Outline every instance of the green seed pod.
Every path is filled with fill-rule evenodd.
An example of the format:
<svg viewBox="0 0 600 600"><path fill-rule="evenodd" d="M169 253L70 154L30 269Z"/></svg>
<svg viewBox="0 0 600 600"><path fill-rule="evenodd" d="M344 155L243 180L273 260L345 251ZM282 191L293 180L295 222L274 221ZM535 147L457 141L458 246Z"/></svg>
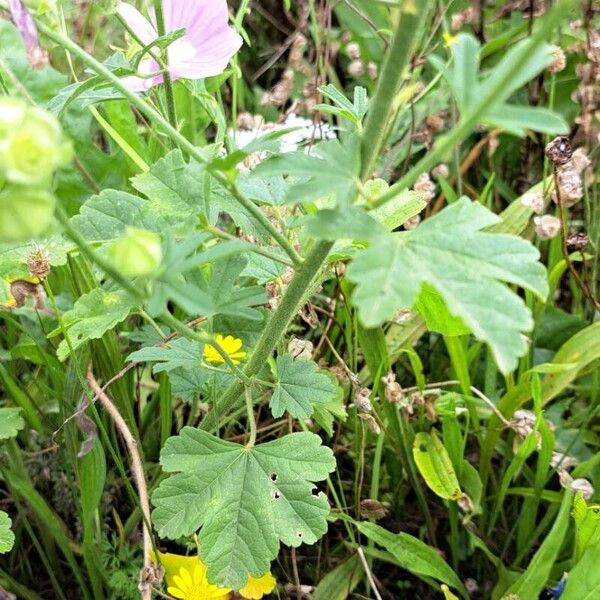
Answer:
<svg viewBox="0 0 600 600"><path fill-rule="evenodd" d="M10 183L26 185L48 185L55 170L69 161L72 155L71 145L64 141L59 123L52 114L37 108L27 106L22 102L13 98L0 99L0 161L0 177Z"/></svg>
<svg viewBox="0 0 600 600"><path fill-rule="evenodd" d="M55 197L49 192L43 189L32 188L10 184L0 191L0 242L10 242L23 241L43 234L48 228L52 221L56 202Z"/></svg>
<svg viewBox="0 0 600 600"><path fill-rule="evenodd" d="M128 228L125 237L114 242L110 250L110 254L116 268L124 275L131 277L146 277L155 273L161 264L162 258L162 248L160 236L151 231L134 228Z"/></svg>

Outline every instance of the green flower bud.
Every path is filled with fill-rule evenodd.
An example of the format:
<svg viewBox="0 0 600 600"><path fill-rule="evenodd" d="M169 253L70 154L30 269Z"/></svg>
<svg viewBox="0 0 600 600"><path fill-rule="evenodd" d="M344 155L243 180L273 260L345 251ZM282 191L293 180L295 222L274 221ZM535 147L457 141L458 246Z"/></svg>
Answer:
<svg viewBox="0 0 600 600"><path fill-rule="evenodd" d="M0 242L10 242L23 241L40 235L46 231L52 221L56 202L55 198L49 191L10 184L0 191Z"/></svg>
<svg viewBox="0 0 600 600"><path fill-rule="evenodd" d="M124 275L131 277L143 277L153 275L160 266L162 259L162 248L160 236L151 231L133 228L128 228L125 237L114 242L110 250L110 254L116 268Z"/></svg>
<svg viewBox="0 0 600 600"><path fill-rule="evenodd" d="M47 185L56 169L70 160L72 153L70 144L64 141L59 123L54 116L47 112L27 105L13 98L0 99L0 161L0 178L12 183L27 185Z"/></svg>
<svg viewBox="0 0 600 600"><path fill-rule="evenodd" d="M371 201L376 200L386 192L387 192L389 188L389 184L385 180L377 178L378 179L369 180L365 182L364 187L365 193Z"/></svg>

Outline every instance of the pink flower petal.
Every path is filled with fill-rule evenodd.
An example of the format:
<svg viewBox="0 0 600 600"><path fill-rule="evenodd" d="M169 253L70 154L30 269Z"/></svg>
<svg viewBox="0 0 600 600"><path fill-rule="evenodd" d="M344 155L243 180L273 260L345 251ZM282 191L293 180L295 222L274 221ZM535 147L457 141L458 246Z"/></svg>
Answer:
<svg viewBox="0 0 600 600"><path fill-rule="evenodd" d="M121 80L130 90L138 92L148 91L150 88L163 82L163 78L162 73L153 77L144 77L130 76L122 78ZM138 72L143 75L151 75L160 71L160 67L151 57L140 61L138 68Z"/></svg>
<svg viewBox="0 0 600 600"><path fill-rule="evenodd" d="M133 6L126 3L122 2L117 5L116 9L119 14L139 38L144 45L148 45L158 37L157 32L147 19Z"/></svg>

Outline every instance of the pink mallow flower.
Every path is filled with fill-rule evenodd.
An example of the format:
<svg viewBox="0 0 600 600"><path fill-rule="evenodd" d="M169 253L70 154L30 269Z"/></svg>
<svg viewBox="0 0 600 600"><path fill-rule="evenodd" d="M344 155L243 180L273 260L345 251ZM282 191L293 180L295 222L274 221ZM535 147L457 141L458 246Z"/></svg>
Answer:
<svg viewBox="0 0 600 600"><path fill-rule="evenodd" d="M231 58L239 49L243 42L241 36L228 25L228 9L226 0L163 0L163 11L166 34L185 28L185 34L167 47L169 73L173 81L182 78L189 79L199 79L220 74L225 70ZM158 38L155 15L150 13L152 23L148 20L133 6L127 3L119 3L116 10L143 44L148 45ZM154 77L145 77L129 76L122 80L132 91L145 91L163 82L163 74L158 74L161 66L147 53L139 64L138 73ZM153 53L159 52L159 48L154 48Z"/></svg>

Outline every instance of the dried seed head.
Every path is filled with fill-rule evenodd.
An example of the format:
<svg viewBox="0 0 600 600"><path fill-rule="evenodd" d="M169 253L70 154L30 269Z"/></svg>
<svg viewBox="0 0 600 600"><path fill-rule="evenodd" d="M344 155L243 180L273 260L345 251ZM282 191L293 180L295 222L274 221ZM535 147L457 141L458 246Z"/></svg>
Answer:
<svg viewBox="0 0 600 600"><path fill-rule="evenodd" d="M359 44L355 42L349 42L346 47L346 53L348 57L352 60L357 60L361 58L361 49Z"/></svg>
<svg viewBox="0 0 600 600"><path fill-rule="evenodd" d="M451 28L453 31L457 31L461 29L465 23L465 19L463 14L464 13L460 12L458 13L454 13L451 17Z"/></svg>
<svg viewBox="0 0 600 600"><path fill-rule="evenodd" d="M585 500L590 500L594 495L595 491L590 481L586 479L582 478L571 480L570 487L571 490L576 493L581 492Z"/></svg>
<svg viewBox="0 0 600 600"><path fill-rule="evenodd" d="M360 413L359 416L363 421L365 421L370 431L378 436L381 432L380 426L372 415L363 413Z"/></svg>
<svg viewBox="0 0 600 600"><path fill-rule="evenodd" d="M436 179L447 179L449 176L449 168L447 164L442 163L433 168L431 175Z"/></svg>
<svg viewBox="0 0 600 600"><path fill-rule="evenodd" d="M369 62L367 66L367 74L371 80L376 80L378 77L378 66L377 64L373 62Z"/></svg>
<svg viewBox="0 0 600 600"><path fill-rule="evenodd" d="M534 222L536 235L542 240L546 240L554 238L559 232L561 228L561 223L559 219L551 215L540 216L534 217Z"/></svg>
<svg viewBox="0 0 600 600"><path fill-rule="evenodd" d="M556 138L545 147L545 154L554 165L563 165L571 159L572 155L572 151L570 142L568 138L564 136L560 136Z"/></svg>
<svg viewBox="0 0 600 600"><path fill-rule="evenodd" d="M583 197L583 183L579 172L574 162L572 160L556 168L556 180L557 190L553 195L553 201L558 204L559 200L563 207L571 207L580 201Z"/></svg>
<svg viewBox="0 0 600 600"><path fill-rule="evenodd" d="M288 352L293 356L294 360L305 359L311 359L314 347L311 341L294 338L288 343Z"/></svg>
<svg viewBox="0 0 600 600"><path fill-rule="evenodd" d="M238 115L236 124L238 129L245 130L253 130L256 126L256 121L254 115L248 112L243 112Z"/></svg>
<svg viewBox="0 0 600 600"><path fill-rule="evenodd" d="M439 133L443 130L445 126L445 122L443 118L438 114L434 114L428 116L425 121L425 123L429 129L435 133Z"/></svg>
<svg viewBox="0 0 600 600"><path fill-rule="evenodd" d="M385 387L385 397L388 402L393 403L400 403L404 397L404 393L400 384L396 381L396 377L393 371L390 371L387 376L381 378L381 380Z"/></svg>
<svg viewBox="0 0 600 600"><path fill-rule="evenodd" d="M571 160L573 167L578 171L576 172L581 173L592 164L588 156L586 148L581 147L576 149L573 153Z"/></svg>
<svg viewBox="0 0 600 600"><path fill-rule="evenodd" d="M268 282L266 285L266 289L268 300L268 308L271 310L276 310L281 302L281 290L279 284L276 282Z"/></svg>
<svg viewBox="0 0 600 600"><path fill-rule="evenodd" d="M35 246L29 253L27 257L27 263L30 273L34 276L38 277L42 281L46 279L51 269L50 257L48 251L42 246Z"/></svg>
<svg viewBox="0 0 600 600"><path fill-rule="evenodd" d="M536 421L536 416L532 411L522 409L515 411L515 412L511 421L510 421L512 429L522 438L524 438L532 432Z"/></svg>
<svg viewBox="0 0 600 600"><path fill-rule="evenodd" d="M435 191L436 187L435 183L431 179L429 173L422 173L418 178L414 185L413 190L421 195L422 199L427 203L431 201L435 196Z"/></svg>
<svg viewBox="0 0 600 600"><path fill-rule="evenodd" d="M566 67L566 57L564 51L558 46L554 46L552 52L552 63L549 65L548 70L551 73L557 73L563 71Z"/></svg>
<svg viewBox="0 0 600 600"><path fill-rule="evenodd" d="M350 383L350 378L348 373L344 367L340 365L335 365L328 368L329 371L335 375L338 380L340 384L345 385Z"/></svg>
<svg viewBox="0 0 600 600"><path fill-rule="evenodd" d="M474 594L479 591L479 586L476 580L472 578L467 578L464 583L467 590L470 594Z"/></svg>
<svg viewBox="0 0 600 600"><path fill-rule="evenodd" d="M365 66L362 61L357 59L351 62L348 67L348 73L353 77L361 77L365 72Z"/></svg>
<svg viewBox="0 0 600 600"><path fill-rule="evenodd" d="M306 37L300 33L297 33L293 43L290 50L289 57L289 64L297 69L302 60L307 43Z"/></svg>
<svg viewBox="0 0 600 600"><path fill-rule="evenodd" d="M389 504L377 500L369 499L365 499L360 502L360 513L364 518L378 520L385 518L389 513Z"/></svg>
<svg viewBox="0 0 600 600"><path fill-rule="evenodd" d="M408 220L403 225L406 230L412 230L416 228L419 224L421 222L421 218L420 215L416 215Z"/></svg>
<svg viewBox="0 0 600 600"><path fill-rule="evenodd" d="M542 191L529 191L524 194L521 198L521 203L525 206L532 209L538 215L542 213L544 208L544 199Z"/></svg>
<svg viewBox="0 0 600 600"><path fill-rule="evenodd" d="M474 506L472 499L466 494L463 494L457 501L459 508L465 513L469 513L473 512Z"/></svg>
<svg viewBox="0 0 600 600"><path fill-rule="evenodd" d="M571 456L561 453L557 452L553 452L550 463L553 469L559 468L563 470L568 470L578 464L577 459Z"/></svg>
<svg viewBox="0 0 600 600"><path fill-rule="evenodd" d="M357 408L360 412L367 413L372 413L372 405L370 399L371 390L367 387L363 387L357 391L355 398L355 404Z"/></svg>
<svg viewBox="0 0 600 600"><path fill-rule="evenodd" d="M587 247L589 240L588 236L582 232L571 233L567 238L566 243L568 248L581 251Z"/></svg>

